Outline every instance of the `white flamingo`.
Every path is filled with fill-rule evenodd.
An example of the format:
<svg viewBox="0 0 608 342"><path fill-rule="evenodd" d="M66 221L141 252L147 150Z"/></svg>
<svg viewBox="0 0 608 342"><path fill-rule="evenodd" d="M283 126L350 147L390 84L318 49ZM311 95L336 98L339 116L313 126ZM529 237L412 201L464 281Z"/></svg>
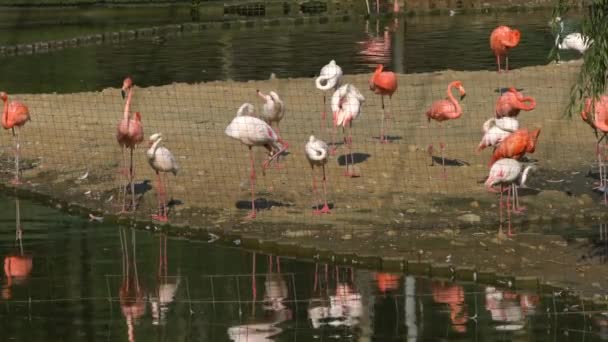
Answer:
<svg viewBox="0 0 608 342"><path fill-rule="evenodd" d="M263 163L263 173L269 164L288 148L289 144L280 138L270 125L261 119L250 115L253 111L253 104L245 103L240 107L236 117L232 121L225 129L225 134L234 139L238 140L249 148L251 173L250 171L251 195L251 211L248 218L256 218L256 212L254 199L255 173L254 159L252 149L255 146L263 146L268 150L271 156Z"/></svg>
<svg viewBox="0 0 608 342"><path fill-rule="evenodd" d="M484 122L482 129L484 134L476 150L478 152L489 146L497 146L509 135L519 129L519 124L516 118L510 117L503 117L498 119L496 118L491 118Z"/></svg>
<svg viewBox="0 0 608 342"><path fill-rule="evenodd" d="M345 129L348 125L349 132L348 137L344 136L344 142L348 149L348 153L345 156L345 163L346 167L345 176L352 177L356 177L360 176L353 171L349 171L349 155L351 160L351 164L354 164L352 153L352 121L359 117L362 105L365 100L364 96L360 92L354 85L348 83L343 85L334 92L331 101L331 106L333 114L333 120L334 128L341 126L344 134L345 134Z"/></svg>
<svg viewBox="0 0 608 342"><path fill-rule="evenodd" d="M499 236L502 236L502 219L503 193L507 185L507 199L504 204L507 209L508 231L508 236L512 236L511 227L511 223L510 198L512 190L513 192L513 212L520 212L526 209L524 207L520 207L517 192L517 181L521 187L525 187L525 183L527 179L529 172L535 168L534 164L523 167L522 163L514 159L509 158L505 158L497 161L492 165L489 176L485 182L486 189L491 192L500 192L499 206L499 217L500 221ZM500 191L494 189L495 185L500 185Z"/></svg>
<svg viewBox="0 0 608 342"><path fill-rule="evenodd" d="M327 200L327 194L326 179L325 164L327 164L329 151L328 145L323 141L318 139L311 135L308 142L305 147L306 156L310 164L312 172L312 186L315 197L318 195L317 190L316 179L314 173L315 166L320 166L323 171L323 196L324 206L319 211L315 202L315 209L313 212L314 214L331 213Z"/></svg>
<svg viewBox="0 0 608 342"><path fill-rule="evenodd" d="M272 126L273 122L277 124L275 129L278 134L280 134L279 125L285 114L285 107L284 103L276 92L271 91L267 94L262 93L261 91L257 90L257 94L265 101L263 108L262 115L259 117Z"/></svg>
<svg viewBox="0 0 608 342"><path fill-rule="evenodd" d="M168 210L167 205L166 189L165 185L166 181L166 176L164 183L161 179L160 172L166 173L170 172L176 175L179 169L179 167L171 151L165 147L159 145L163 139L163 135L160 133L155 133L149 137L149 148L146 153L148 162L155 172L157 176L157 183L158 214L153 215L154 219L165 222L167 221L167 214Z"/></svg>
<svg viewBox="0 0 608 342"><path fill-rule="evenodd" d="M343 72L340 66L336 64L335 60L331 60L330 62L321 69L319 76L315 80L315 84L317 88L323 92L323 109L321 114L322 116L321 129L326 128L326 115L327 117L326 108L326 90L336 90L341 84Z"/></svg>
<svg viewBox="0 0 608 342"><path fill-rule="evenodd" d="M561 17L556 17L555 21L559 26L559 31L556 36L555 43L559 50L577 50L580 54L584 54L589 47L593 44L593 40L589 39L589 37L585 36L578 32L571 33L562 38L562 36L564 33L564 22ZM557 54L557 59L559 63L559 54Z"/></svg>

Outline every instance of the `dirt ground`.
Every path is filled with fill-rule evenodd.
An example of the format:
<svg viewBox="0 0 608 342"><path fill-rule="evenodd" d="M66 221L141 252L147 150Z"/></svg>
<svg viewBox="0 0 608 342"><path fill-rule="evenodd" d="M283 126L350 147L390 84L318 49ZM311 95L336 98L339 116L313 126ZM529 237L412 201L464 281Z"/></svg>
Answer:
<svg viewBox="0 0 608 342"><path fill-rule="evenodd" d="M447 256L462 265L486 266L514 274L546 274L543 279L558 281L577 280L578 285L608 286L607 281L583 255L582 246L590 246L592 233L607 214L598 194L591 190L598 176L595 166L595 138L591 130L579 117L563 118L563 111L569 98L569 91L578 74L580 62L517 69L503 75L490 71L464 72L452 71L399 75L399 88L386 107L392 117L389 133L392 144L378 143L381 113L380 97L368 90L369 75L347 75L344 80L357 86L366 98L360 118L354 122L353 148L361 178L343 177L344 146L329 162L329 198L333 213L321 216L312 216L311 171L302 149L311 133L329 142L331 129L321 129L322 93L316 89L312 78L240 82L215 82L196 84L173 84L159 87L135 88L132 110L141 112L146 136L162 131L165 145L174 153L181 167L177 176L169 176L172 207L169 220L177 225L265 238L273 238L347 253L393 255L420 258L421 248L424 258L444 263ZM117 213L120 151L114 135L124 104L118 88L74 94L17 94L10 97L28 103L33 118L20 133L21 147L25 159L22 188L90 208L97 216ZM481 138L481 124L492 116L498 89L513 86L537 100L536 110L519 115L521 127L542 128L537 151L529 156L539 167L521 193L527 213L513 217L517 237L503 241L495 240L498 223L497 195L486 192L482 183L488 172L489 148L478 155L474 151ZM256 95L256 89L278 91L288 110L280 126L281 135L291 146L283 160L285 169L270 169L263 177L260 167L265 155L261 148L257 150L256 205L261 209L254 223L243 219L249 208L248 149L223 133L242 102L251 102L261 111L261 101ZM444 124L448 179L443 179L436 152L434 167L426 148L433 143L437 152L441 133L434 122L429 125L424 114L434 100L444 98L448 82L460 79L468 93L462 103L464 114L460 119ZM138 204L134 217L147 220L156 207L154 173L145 160L147 141L134 151ZM7 131L0 135L1 176L5 184L10 177L12 162L11 135ZM586 266L584 279L577 267L581 259Z"/></svg>

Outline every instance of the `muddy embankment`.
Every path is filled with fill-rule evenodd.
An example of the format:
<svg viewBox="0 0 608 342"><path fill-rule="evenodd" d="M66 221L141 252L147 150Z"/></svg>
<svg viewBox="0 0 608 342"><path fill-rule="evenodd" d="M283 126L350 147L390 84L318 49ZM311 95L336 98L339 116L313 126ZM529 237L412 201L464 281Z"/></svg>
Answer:
<svg viewBox="0 0 608 342"><path fill-rule="evenodd" d="M600 195L591 190L597 180L595 165L595 138L590 128L577 117L569 119L562 117L580 62L517 69L504 75L489 71L467 72L448 71L422 74L399 75L399 89L386 108L392 117L389 133L393 143L378 144L381 112L380 98L367 90L368 75L346 75L345 80L357 86L366 98L361 117L353 125L353 149L361 178L343 177L344 145L328 164L329 198L333 213L321 216L312 215L311 171L302 151L310 133L330 141L331 129L321 129L322 93L315 89L313 79L274 79L266 81L179 84L135 89L132 110L142 112L145 135L161 131L166 138L164 144L174 153L181 167L177 177L169 176L169 192L173 199L170 220L173 232L188 235L209 231L253 248L264 248L281 253L398 270L455 274L516 274L522 283L556 282L599 293L608 285L590 246L600 223L606 219L607 210L600 202ZM28 103L33 119L19 132L24 163L22 192L38 194L52 202L114 220L119 209L117 201L121 177L118 171L121 155L114 134L124 106L118 87L94 92L67 94L15 94L10 97ZM512 217L517 236L506 240L496 240L498 220L497 194L487 193L481 184L487 175L490 150L475 154L484 120L492 116L498 88L514 86L537 99L537 109L520 114L520 126L543 128L535 154L527 156L539 166L528 182L529 188L520 190L522 203L529 208L525 214ZM255 152L258 175L256 183L256 204L261 209L255 221L243 220L249 207L249 165L247 148L223 133L241 103L248 101L262 109L256 90L276 90L286 102L287 114L280 126L282 136L291 144L282 169L269 169L263 177L260 166L266 155L260 148ZM448 178L443 179L441 166L432 166L427 146L434 144L437 150L440 131L434 123L428 124L424 112L434 100L445 97L446 85L455 78L463 82L467 91L461 119L444 124ZM138 207L134 215L120 218L148 222L156 206L154 175L145 158L144 143L134 153ZM0 135L1 180L8 190L12 170L12 138L8 131Z"/></svg>

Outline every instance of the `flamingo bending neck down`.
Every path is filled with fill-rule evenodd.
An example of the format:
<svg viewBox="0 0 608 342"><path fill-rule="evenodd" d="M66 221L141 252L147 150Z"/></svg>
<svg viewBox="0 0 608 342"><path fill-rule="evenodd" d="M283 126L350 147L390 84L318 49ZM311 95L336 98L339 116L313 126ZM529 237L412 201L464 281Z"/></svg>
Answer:
<svg viewBox="0 0 608 342"><path fill-rule="evenodd" d="M340 66L336 64L335 60L331 60L327 65L323 66L318 77L315 80L315 84L317 89L323 91L323 108L321 114L321 130L323 131L327 128L326 121L327 112L326 111L326 101L327 103L326 94L326 90L336 90L341 84L342 80L343 72Z"/></svg>
<svg viewBox="0 0 608 342"><path fill-rule="evenodd" d="M336 128L341 126L344 138L344 143L347 147L347 152L345 156L345 165L346 167L345 176L350 177L359 177L360 173L356 172L354 166L354 159L352 153L352 121L359 117L362 105L365 99L358 89L354 85L347 83L336 90L332 96L331 103L333 114L334 127ZM346 126L350 130L347 138L345 131ZM352 164L352 170L349 169L349 156Z"/></svg>
<svg viewBox="0 0 608 342"><path fill-rule="evenodd" d="M327 164L329 152L329 146L323 141L318 139L311 135L308 142L305 147L306 156L311 167L312 175L312 185L314 197L318 196L317 190L316 179L314 173L315 166L320 166L323 171L323 200L324 204L321 210L318 209L318 202L315 203L313 214L331 213L330 209L328 205L327 198L326 176L325 165ZM314 201L318 201L316 197Z"/></svg>
<svg viewBox="0 0 608 342"><path fill-rule="evenodd" d="M28 107L23 103L16 101L8 101L8 96L6 92L0 92L0 98L3 102L3 109L0 121L1 124L4 129L11 129L13 137L14 143L15 174L11 182L13 185L17 185L21 183L20 178L20 168L19 164L20 158L20 150L19 135L14 128L21 128L26 122L31 120Z"/></svg>
<svg viewBox="0 0 608 342"><path fill-rule="evenodd" d="M276 92L271 91L267 94L262 93L261 91L257 90L257 93L265 102L263 106L262 114L259 116L272 127L273 122L277 124L274 128L277 134L280 135L279 124L283 118L285 114L285 107L284 103ZM277 157L275 165L276 168L282 168L282 164L279 163L279 157Z"/></svg>
<svg viewBox="0 0 608 342"><path fill-rule="evenodd" d="M529 96L525 96L515 89L516 88L511 87L503 94L498 98L495 108L496 116L497 118L501 118L506 116L513 117L518 115L521 110L528 111L535 109L536 103L535 99Z"/></svg>
<svg viewBox="0 0 608 342"><path fill-rule="evenodd" d="M387 120L387 127L391 117L389 113L388 116L385 112L384 96L388 96L390 101L398 86L396 76L394 72L383 71L384 67L382 64L378 64L369 82L370 89L376 94L381 95L382 114L380 138L380 143L386 143L390 142L385 135L385 120Z"/></svg>
<svg viewBox="0 0 608 342"><path fill-rule="evenodd" d="M460 96L460 100L464 99L466 92L461 81L454 81L448 84L446 92L447 92L447 98L445 99L435 101L431 106L431 107L426 113L426 114L430 129L430 120L436 120L441 128L443 139L439 142L441 155L444 179L446 176L445 162L444 153L445 145L443 141L445 138L445 131L442 121L459 119L462 116L463 112L459 102L457 101L452 93L452 89L458 89ZM432 154L434 149L432 144L428 146L428 151L431 156L432 164L430 165L434 165L434 160Z"/></svg>
<svg viewBox="0 0 608 342"><path fill-rule="evenodd" d="M155 133L149 137L149 148L146 153L147 158L150 165L155 171L157 178L157 189L158 213L152 216L153 219L163 222L167 222L168 204L166 187L167 179L163 182L160 175L160 172L166 173L170 172L177 176L177 174L179 167L173 155L170 150L163 146L158 146L163 139L162 133Z"/></svg>
<svg viewBox="0 0 608 342"><path fill-rule="evenodd" d="M131 210L135 210L136 206L135 198L134 179L133 156L133 152L136 146L143 141L144 138L140 112L136 112L131 116L130 108L133 94L133 81L128 77L123 80L123 85L121 89L121 94L124 100L125 92L128 92L123 115L123 119L118 123L116 137L121 148L123 164L122 174L126 174L126 185L121 185L120 197L122 198L122 209L120 213L126 212L126 190L130 184L131 196ZM125 149L130 149L130 158L128 171L125 172L127 163Z"/></svg>
<svg viewBox="0 0 608 342"><path fill-rule="evenodd" d="M598 100L593 101L589 98L585 99L584 107L581 113L581 118L593 128L598 138L596 145L596 153L598 164L600 183L596 189L605 190L608 185L607 177L607 173L601 142L603 141L608 145L608 140L606 136L608 133L608 95L601 95ZM602 191L604 194L604 203L608 204L608 200L606 191ZM598 135L598 129L602 133Z"/></svg>
<svg viewBox="0 0 608 342"><path fill-rule="evenodd" d="M534 153L540 133L540 128L534 130L530 132L528 129L524 128L516 131L506 137L495 150L491 158L489 165L490 167L497 161L504 158L511 158L519 160L522 157L527 153Z"/></svg>
<svg viewBox="0 0 608 342"><path fill-rule="evenodd" d="M505 71L509 71L509 66L508 51L512 48L516 47L519 43L521 36L520 30L510 28L510 27L502 25L503 26L499 26L492 31L490 38L490 46L496 57L498 72L501 72L501 58L504 57L506 66Z"/></svg>
<svg viewBox="0 0 608 342"><path fill-rule="evenodd" d="M503 204L507 209L508 232L508 236L513 236L512 232L511 215L511 208L515 214L524 211L525 207L520 207L517 192L517 183L522 187L524 187L530 171L536 168L534 165L528 165L524 168L521 162L514 159L508 158L499 160L491 166L489 175L485 183L486 189L490 192L500 192L499 207L499 218L500 222L499 231L499 237L503 237L502 224L503 223L502 214ZM503 192L507 189L507 200L503 203ZM498 191L493 188L497 185L500 185L500 190ZM513 192L513 199L511 204L511 192Z"/></svg>
<svg viewBox="0 0 608 342"><path fill-rule="evenodd" d="M250 165L251 169L250 173L251 193L251 211L247 218L256 218L255 197L255 170L254 159L252 149L255 146L263 146L268 150L271 156L264 163L262 169L264 173L269 164L288 148L289 144L280 137L265 121L253 116L245 115L253 112L253 104L245 103L240 107L236 117L232 121L225 129L225 134L231 138L238 140L243 144L248 146L250 158Z"/></svg>

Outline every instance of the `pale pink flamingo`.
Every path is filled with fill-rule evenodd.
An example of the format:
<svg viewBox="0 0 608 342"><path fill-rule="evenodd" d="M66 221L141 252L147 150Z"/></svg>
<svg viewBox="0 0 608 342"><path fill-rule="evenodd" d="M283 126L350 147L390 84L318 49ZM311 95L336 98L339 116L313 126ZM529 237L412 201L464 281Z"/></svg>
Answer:
<svg viewBox="0 0 608 342"><path fill-rule="evenodd" d="M485 183L486 189L490 192L500 192L499 207L499 218L500 222L499 231L499 237L503 237L502 223L503 225L502 210L503 206L507 207L508 236L513 236L511 229L511 193L513 190L513 212L520 212L526 208L519 206L516 181L520 186L524 186L529 173L534 167L533 165L522 166L522 163L514 159L508 158L497 160L491 167L489 175ZM505 190L505 186L507 186L507 200L503 203L503 193ZM500 185L500 190L498 191L493 188L497 185Z"/></svg>
<svg viewBox="0 0 608 342"><path fill-rule="evenodd" d="M157 189L158 209L158 213L152 216L153 219L163 222L167 222L168 205L166 189L165 185L161 179L160 172L162 172L166 175L170 171L173 175L177 175L179 167L173 155L170 150L163 146L158 146L163 139L162 133L155 133L149 137L149 148L146 153L148 162L155 172L157 177Z"/></svg>
<svg viewBox="0 0 608 342"><path fill-rule="evenodd" d="M391 72L383 71L384 67L382 64L378 64L374 73L370 79L369 84L370 90L381 96L382 112L380 139L380 143L387 143L390 141L385 136L385 120L390 120L391 118L390 114L386 115L385 111L384 96L389 96L389 104L392 96L397 89L397 79L395 73Z"/></svg>
<svg viewBox="0 0 608 342"><path fill-rule="evenodd" d="M430 121L433 120L437 121L441 127L443 140L445 139L445 129L442 122L449 120L454 120L459 118L462 116L463 112L459 102L454 97L451 90L454 88L458 90L460 94L460 101L466 96L466 92L461 81L454 81L448 84L446 92L447 92L447 99L434 101L430 108L426 113L427 119L429 123L429 129L430 127ZM444 178L446 175L445 162L444 153L445 145L442 140L439 142L440 147ZM431 144L428 149L429 153L432 157L433 145ZM434 160L432 160L432 161L434 165Z"/></svg>
<svg viewBox="0 0 608 342"><path fill-rule="evenodd" d="M336 90L332 96L331 103L333 114L334 127L342 127L344 138L344 143L347 147L348 150L345 156L345 163L346 167L345 176L350 177L359 177L360 175L354 171L354 165L352 167L352 171L349 170L349 156L351 160L351 164L354 164L354 161L352 153L352 121L358 118L361 110L361 106L365 99L356 87L347 83ZM348 125L349 133L347 138L345 134L345 129Z"/></svg>
<svg viewBox="0 0 608 342"><path fill-rule="evenodd" d="M330 62L321 69L319 75L315 80L315 84L317 89L323 91L323 108L321 114L321 132L325 131L327 127L326 122L326 115L327 117L326 106L327 99L326 92L327 90L331 90L335 91L341 84L342 80L343 72L340 66L336 64L335 60L331 60ZM332 144L334 143L332 140Z"/></svg>
<svg viewBox="0 0 608 342"><path fill-rule="evenodd" d="M135 210L136 206L135 199L134 178L133 159L133 153L136 146L143 141L144 137L143 132L143 127L141 121L141 114L137 111L131 117L130 108L133 92L133 83L130 77L124 79L121 91L123 100L127 91L128 93L124 109L123 119L118 123L116 137L121 148L123 163L123 170L126 170L127 160L126 162L125 148L130 149L130 160L127 178L127 186L121 186L122 208L121 213L126 212L126 189L130 184L132 201L131 206L131 210Z"/></svg>
<svg viewBox="0 0 608 342"><path fill-rule="evenodd" d="M280 137L279 123L283 118L285 114L285 107L284 103L276 92L270 91L267 95L257 90L257 94L265 101L261 115L258 116L269 124L272 128L274 122L276 124L275 131ZM282 164L279 163L280 156L276 158L275 168L282 168Z"/></svg>
<svg viewBox="0 0 608 342"><path fill-rule="evenodd" d="M330 209L328 205L327 198L326 175L325 166L328 160L329 148L327 144L323 141L318 139L311 135L308 142L305 146L305 150L306 156L310 164L312 173L312 187L315 197L318 196L316 180L314 172L315 166L320 166L323 171L323 199L324 203L323 207L319 211L317 202L315 204L313 214L331 213ZM316 197L314 201L317 201Z"/></svg>
<svg viewBox="0 0 608 342"><path fill-rule="evenodd" d="M490 38L490 46L496 57L498 72L501 72L501 58L505 57L506 68L505 71L509 71L508 54L508 50L517 46L519 43L521 36L520 31L503 25L504 26L499 26L492 31Z"/></svg>
<svg viewBox="0 0 608 342"><path fill-rule="evenodd" d="M262 146L266 148L271 155L268 160L264 162L262 170L268 168L269 164L288 148L289 144L279 137L277 133L264 121L256 117L247 115L253 113L253 104L245 103L238 110L237 115L225 129L225 134L234 139L238 140L249 148L250 162L251 204L252 208L248 218L256 218L255 197L255 172L254 159L252 149L255 146Z"/></svg>
<svg viewBox="0 0 608 342"><path fill-rule="evenodd" d="M581 118L586 122L594 129L596 136L600 135L598 129L601 133L596 144L596 152L598 163L600 182L598 189L602 190L604 194L604 202L608 204L607 195L605 190L607 186L606 175L606 170L601 149L601 141L608 142L605 137L608 133L608 95L601 95L598 100L593 101L589 98L585 99L584 107L581 113Z"/></svg>
<svg viewBox="0 0 608 342"><path fill-rule="evenodd" d="M0 122L4 129L11 129L14 141L15 170L15 174L11 183L15 185L20 184L20 169L19 165L20 155L20 150L19 135L16 133L15 128L21 128L26 122L31 120L28 107L23 103L16 101L8 101L8 96L6 92L0 92L0 99L2 99L4 105Z"/></svg>
<svg viewBox="0 0 608 342"><path fill-rule="evenodd" d="M535 98L528 96L523 96L523 94L515 89L511 87L504 93L498 98L495 108L496 116L497 118L501 118L506 116L511 117L517 116L521 110L530 111L534 109L536 105Z"/></svg>
<svg viewBox="0 0 608 342"><path fill-rule="evenodd" d="M476 150L478 152L489 146L497 146L508 136L519 129L519 122L514 118L508 116L499 119L495 118L491 118L484 122L482 130L484 134Z"/></svg>

